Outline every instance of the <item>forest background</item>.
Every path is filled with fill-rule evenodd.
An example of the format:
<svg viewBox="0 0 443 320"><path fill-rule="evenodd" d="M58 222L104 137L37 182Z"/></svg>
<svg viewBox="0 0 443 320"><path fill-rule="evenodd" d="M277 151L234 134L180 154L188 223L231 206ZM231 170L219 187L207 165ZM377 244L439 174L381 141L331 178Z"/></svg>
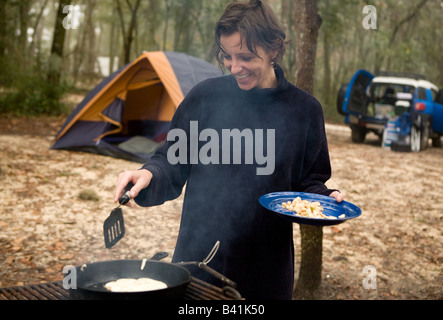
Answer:
<svg viewBox="0 0 443 320"><path fill-rule="evenodd" d="M214 25L230 0L36 0L0 0L0 114L28 115L56 115L68 113L75 106L64 103L66 94L73 93L84 95L108 74L136 58L144 51L162 50L184 52L216 64L214 57ZM314 94L322 103L327 121L342 121L336 110L337 91L342 84L348 82L357 69L363 68L373 73L381 71L412 72L424 75L438 86L443 87L442 53L443 49L443 0L376 0L372 1L350 0L318 0L318 8L322 21L319 31L314 84ZM282 65L290 81L295 80L295 51L297 44L294 40L296 35L297 1L289 0L268 0L287 29L288 48ZM366 5L372 5L376 12L376 20L373 12L363 11Z"/></svg>

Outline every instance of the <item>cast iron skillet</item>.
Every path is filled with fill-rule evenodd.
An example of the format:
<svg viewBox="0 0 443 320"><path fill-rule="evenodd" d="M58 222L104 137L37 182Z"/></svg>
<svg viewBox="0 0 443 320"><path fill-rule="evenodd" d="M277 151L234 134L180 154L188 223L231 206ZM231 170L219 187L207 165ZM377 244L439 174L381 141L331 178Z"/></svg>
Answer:
<svg viewBox="0 0 443 320"><path fill-rule="evenodd" d="M144 260L115 260L91 263L76 267L77 289L68 289L72 299L81 300L100 300L104 299L133 300L144 300L148 299L152 300L161 299L183 299L187 287L191 281L191 274L187 269L181 266L169 263L158 261L168 255L167 253L158 253L149 260L145 260L143 269L141 269ZM168 287L163 289L139 292L110 292L103 286L108 282L124 278L132 278L136 279L145 277L164 282Z"/></svg>

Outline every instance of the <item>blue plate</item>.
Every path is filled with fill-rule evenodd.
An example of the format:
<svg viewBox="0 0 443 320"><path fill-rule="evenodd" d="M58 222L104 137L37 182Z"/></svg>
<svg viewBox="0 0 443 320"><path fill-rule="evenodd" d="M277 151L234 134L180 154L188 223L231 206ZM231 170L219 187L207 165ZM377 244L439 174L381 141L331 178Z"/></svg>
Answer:
<svg viewBox="0 0 443 320"><path fill-rule="evenodd" d="M265 208L294 223L313 225L321 226L336 225L357 217L361 215L362 212L360 208L353 204L346 201L338 202L332 197L309 193L297 192L277 192L264 195L259 198L259 203ZM282 203L293 200L297 197L312 202L316 201L320 203L324 209L323 214L336 217L338 219L333 219L311 218L299 216L294 212L282 208ZM345 214L345 218L338 218L341 214Z"/></svg>

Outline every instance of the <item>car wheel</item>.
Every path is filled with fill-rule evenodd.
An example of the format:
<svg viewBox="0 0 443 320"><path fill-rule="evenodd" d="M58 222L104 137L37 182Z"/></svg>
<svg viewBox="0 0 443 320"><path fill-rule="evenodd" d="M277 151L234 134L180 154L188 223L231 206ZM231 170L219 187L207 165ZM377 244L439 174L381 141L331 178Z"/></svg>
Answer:
<svg viewBox="0 0 443 320"><path fill-rule="evenodd" d="M436 136L438 137L433 137L432 140L432 146L434 147L438 147L436 148L442 147L442 145L441 136Z"/></svg>
<svg viewBox="0 0 443 320"><path fill-rule="evenodd" d="M426 150L428 146L428 143L430 135L430 123L428 122L426 122L422 128L421 132L420 149L421 150Z"/></svg>
<svg viewBox="0 0 443 320"><path fill-rule="evenodd" d="M364 128L357 126L351 126L351 138L354 143L363 143L365 140L366 133L365 128Z"/></svg>
<svg viewBox="0 0 443 320"><path fill-rule="evenodd" d="M420 147L421 133L419 129L415 126L412 126L411 129L411 151L415 152L419 152L420 151Z"/></svg>
<svg viewBox="0 0 443 320"><path fill-rule="evenodd" d="M411 125L411 150L414 152L419 152L424 150L428 147L428 143L430 131L430 125L428 121L422 125L422 117L418 116L416 124Z"/></svg>

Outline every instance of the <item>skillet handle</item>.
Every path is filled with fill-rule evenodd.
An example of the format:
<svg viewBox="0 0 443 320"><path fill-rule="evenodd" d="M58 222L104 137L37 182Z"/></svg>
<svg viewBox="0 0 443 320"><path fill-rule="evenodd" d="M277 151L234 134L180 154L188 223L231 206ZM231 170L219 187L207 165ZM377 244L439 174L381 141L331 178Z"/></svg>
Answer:
<svg viewBox="0 0 443 320"><path fill-rule="evenodd" d="M159 261L167 257L168 255L168 253L166 252L158 252L154 254L149 260Z"/></svg>
<svg viewBox="0 0 443 320"><path fill-rule="evenodd" d="M224 295L232 298L238 300L242 300L242 297L240 293L235 289L229 286L225 286L222 290Z"/></svg>
<svg viewBox="0 0 443 320"><path fill-rule="evenodd" d="M236 283L215 270L208 266L204 263L200 262L199 264L198 262L198 267L204 270L212 275L222 281L229 286L235 289L237 286L237 284Z"/></svg>

